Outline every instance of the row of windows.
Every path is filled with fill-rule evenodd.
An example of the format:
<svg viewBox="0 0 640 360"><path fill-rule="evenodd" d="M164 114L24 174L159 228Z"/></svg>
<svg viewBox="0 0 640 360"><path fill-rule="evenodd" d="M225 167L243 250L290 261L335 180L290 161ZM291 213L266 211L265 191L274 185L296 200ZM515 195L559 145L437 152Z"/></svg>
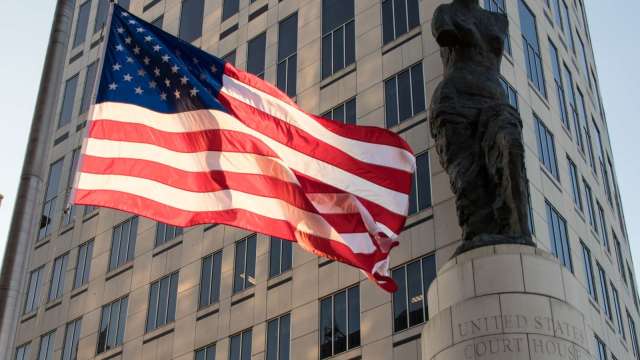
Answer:
<svg viewBox="0 0 640 360"><path fill-rule="evenodd" d="M321 299L319 304L320 358L326 358L360 346L361 342L360 329L360 301L359 286L356 285ZM436 273L435 256L430 255L393 270L393 277L400 285L399 291L394 294L394 331L398 331L426 322L428 314L425 294ZM145 331L148 332L175 321L179 272L174 272L154 282L150 286ZM123 342L126 325L128 302L128 295L103 306L101 311L96 352L99 354L121 346ZM286 314L278 318L269 321L267 325L267 360L289 360L290 348L290 315ZM220 261L219 252L203 258L200 297L200 306L204 305L203 300L208 304L214 302L209 294L219 293ZM252 330L248 329L232 336L230 340L229 359L249 360L251 353ZM79 340L81 320L77 319L67 324L65 334L63 353L63 360L75 359ZM47 360L51 359L55 334L55 330L41 336L38 359ZM196 350L195 359L215 359L215 344ZM16 359L27 359L29 351L29 343L16 348ZM255 234L236 243L236 248L251 239L255 239ZM217 283L211 283L213 278L218 278Z"/></svg>
<svg viewBox="0 0 640 360"><path fill-rule="evenodd" d="M607 221L604 209L600 201L595 198L591 186L585 178L581 177L574 161L567 155L567 164L571 194L572 199L576 208L581 214L586 213L587 220L597 239L610 254L611 251L611 240ZM559 182L560 180L554 137L552 133L538 117L535 117L536 135L539 159L544 168ZM619 241L613 229L611 229L617 259L621 275L626 284L623 258Z"/></svg>

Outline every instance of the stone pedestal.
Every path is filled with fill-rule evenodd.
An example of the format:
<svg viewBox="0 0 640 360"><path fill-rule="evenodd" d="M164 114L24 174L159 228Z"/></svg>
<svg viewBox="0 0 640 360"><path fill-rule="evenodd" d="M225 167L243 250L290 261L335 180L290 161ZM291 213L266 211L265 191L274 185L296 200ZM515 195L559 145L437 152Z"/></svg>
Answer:
<svg viewBox="0 0 640 360"><path fill-rule="evenodd" d="M428 291L429 321L425 326L422 336L422 360L572 360L593 359L593 335L585 326L583 311L589 305L586 293L574 275L549 254L533 247L516 245L499 245L476 249L453 258L440 271Z"/></svg>

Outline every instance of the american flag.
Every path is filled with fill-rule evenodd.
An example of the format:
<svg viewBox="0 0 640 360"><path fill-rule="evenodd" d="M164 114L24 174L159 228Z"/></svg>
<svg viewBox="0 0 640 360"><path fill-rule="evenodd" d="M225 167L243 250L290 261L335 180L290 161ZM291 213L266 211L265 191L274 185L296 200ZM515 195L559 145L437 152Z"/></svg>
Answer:
<svg viewBox="0 0 640 360"><path fill-rule="evenodd" d="M207 223L222 223L297 242L303 248L316 254L355 266L388 292L397 288L389 274L389 253L405 223L415 162L411 149L400 137L384 129L342 124L306 113L277 88L141 20L116 5L113 12L95 104L92 110L74 190L74 203L115 208L181 227Z"/></svg>

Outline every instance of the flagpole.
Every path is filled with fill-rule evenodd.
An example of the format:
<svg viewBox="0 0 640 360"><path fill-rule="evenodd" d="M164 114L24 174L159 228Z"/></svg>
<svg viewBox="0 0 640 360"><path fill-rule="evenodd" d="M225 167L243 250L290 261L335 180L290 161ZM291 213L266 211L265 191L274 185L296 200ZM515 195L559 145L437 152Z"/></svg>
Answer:
<svg viewBox="0 0 640 360"><path fill-rule="evenodd" d="M80 154L76 168L76 172L74 176L73 186L66 205L68 210L72 206L75 199L76 192L79 179L79 175L87 145L87 138L88 132L91 127L91 123L94 116L95 106L99 89L107 48L109 42L112 19L115 6L118 2L118 0L110 0L110 6L106 22L102 30L103 41L100 52L100 56L97 70L91 97L91 100L85 127L83 130L82 139L82 144ZM106 36L104 33L106 30Z"/></svg>

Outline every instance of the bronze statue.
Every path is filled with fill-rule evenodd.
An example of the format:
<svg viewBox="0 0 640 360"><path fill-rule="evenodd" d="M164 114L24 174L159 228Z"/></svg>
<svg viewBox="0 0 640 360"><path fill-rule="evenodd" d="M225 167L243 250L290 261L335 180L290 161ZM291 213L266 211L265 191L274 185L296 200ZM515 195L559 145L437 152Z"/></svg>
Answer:
<svg viewBox="0 0 640 360"><path fill-rule="evenodd" d="M508 20L505 15L484 10L478 4L478 0L455 0L449 4L440 5L435 11L432 23L432 32L441 48L441 56L444 68L444 77L433 95L430 111L431 134L435 140L441 163L450 176L452 189L456 197L456 206L460 225L463 231L463 244L457 249L456 255L481 246L509 243L535 246L532 240L528 224L528 189L524 161L524 146L522 136L522 122L517 110L508 103L499 77L500 65L508 29Z"/></svg>

